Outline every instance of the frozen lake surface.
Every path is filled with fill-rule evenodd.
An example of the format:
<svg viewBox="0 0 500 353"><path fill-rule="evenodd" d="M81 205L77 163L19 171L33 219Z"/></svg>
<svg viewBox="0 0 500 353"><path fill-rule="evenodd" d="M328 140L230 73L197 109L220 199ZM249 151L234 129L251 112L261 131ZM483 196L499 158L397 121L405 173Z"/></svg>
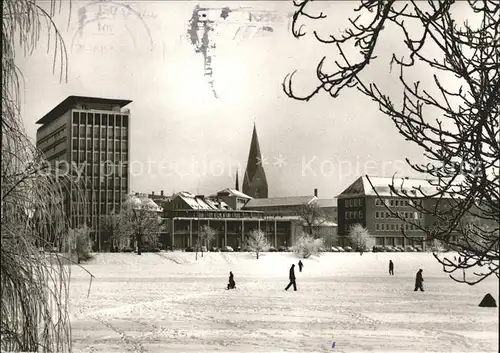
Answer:
<svg viewBox="0 0 500 353"><path fill-rule="evenodd" d="M283 291L288 282L288 269L299 260L292 253L264 253L258 261L250 253L206 253L196 261L194 253L167 252L156 254L99 254L85 267L95 275L88 299L89 275L76 266L72 266L71 301L72 328L75 352L337 352L498 352L498 308L479 308L478 304L486 293L491 293L498 302L498 279L492 277L475 286L455 283L443 273L440 266L429 253L366 253L362 256L356 253L326 253L317 258L303 260L304 268L301 274L296 266L298 291ZM421 267L423 271L425 292L413 292L415 274ZM225 289L228 281L229 271L233 271L237 289L229 291ZM388 259L395 263L395 277L388 274Z"/></svg>

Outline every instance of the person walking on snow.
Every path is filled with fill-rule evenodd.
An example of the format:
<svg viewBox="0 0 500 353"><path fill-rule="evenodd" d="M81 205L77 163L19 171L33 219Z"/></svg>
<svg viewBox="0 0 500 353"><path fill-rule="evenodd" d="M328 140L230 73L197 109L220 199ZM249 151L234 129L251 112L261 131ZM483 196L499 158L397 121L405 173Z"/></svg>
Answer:
<svg viewBox="0 0 500 353"><path fill-rule="evenodd" d="M299 272L302 272L302 269L304 265L303 264L301 260L299 260L298 264L299 268Z"/></svg>
<svg viewBox="0 0 500 353"><path fill-rule="evenodd" d="M296 280L295 274L294 271L295 264L292 264L292 265L289 271L289 278L290 282L289 283L285 289L287 291L293 284L294 291L297 291Z"/></svg>
<svg viewBox="0 0 500 353"><path fill-rule="evenodd" d="M416 275L415 286L414 292L415 290L416 292L419 288L422 292L424 291L423 286L423 282L424 280L422 274L423 270L421 269L420 268Z"/></svg>
<svg viewBox="0 0 500 353"><path fill-rule="evenodd" d="M232 271L230 271L229 280L229 282L227 287L228 291L229 289L233 289L235 288L235 284L234 277Z"/></svg>
<svg viewBox="0 0 500 353"><path fill-rule="evenodd" d="M389 262L389 273L390 275L394 275L394 265L391 259Z"/></svg>

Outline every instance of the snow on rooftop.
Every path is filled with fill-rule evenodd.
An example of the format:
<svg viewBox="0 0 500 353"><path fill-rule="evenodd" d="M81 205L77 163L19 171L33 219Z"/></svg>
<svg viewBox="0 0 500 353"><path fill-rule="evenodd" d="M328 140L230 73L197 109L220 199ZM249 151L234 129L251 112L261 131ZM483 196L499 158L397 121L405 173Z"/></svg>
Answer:
<svg viewBox="0 0 500 353"><path fill-rule="evenodd" d="M254 208L267 207L290 206L299 206L304 204L308 204L313 201L318 199L313 196L295 196L293 197L289 197L267 198L253 199L249 200L245 206L245 208Z"/></svg>
<svg viewBox="0 0 500 353"><path fill-rule="evenodd" d="M338 202L337 198L329 198L327 199L317 199L316 202L321 208L327 208L336 207L338 206Z"/></svg>
<svg viewBox="0 0 500 353"><path fill-rule="evenodd" d="M139 208L144 206L151 210L153 210L157 212L162 212L163 210L164 209L157 204L145 194L132 194L128 196L125 202L125 203L130 205L133 207Z"/></svg>
<svg viewBox="0 0 500 353"><path fill-rule="evenodd" d="M252 199L252 197L241 192L235 189L227 188L218 192L219 193L228 193L232 196L234 196L247 199Z"/></svg>
<svg viewBox="0 0 500 353"><path fill-rule="evenodd" d="M406 191L409 196L422 197L425 195L431 197L438 192L437 188L434 180L411 178L394 177L394 181L392 177L367 176L363 175L357 179L338 196L343 198L347 197L364 196L377 196L386 197L395 196L389 185L393 185L396 190L401 192ZM419 187L421 191L418 190Z"/></svg>
<svg viewBox="0 0 500 353"><path fill-rule="evenodd" d="M223 201L215 198L209 198L201 197L189 192L180 192L176 195L183 199L188 205L190 207L195 210L217 210L222 209L229 210L231 209L229 205Z"/></svg>

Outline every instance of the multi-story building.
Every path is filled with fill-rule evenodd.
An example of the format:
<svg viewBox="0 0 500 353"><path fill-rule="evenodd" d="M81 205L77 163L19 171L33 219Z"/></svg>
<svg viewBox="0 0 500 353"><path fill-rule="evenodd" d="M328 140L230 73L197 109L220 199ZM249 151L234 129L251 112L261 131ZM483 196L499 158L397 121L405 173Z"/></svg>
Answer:
<svg viewBox="0 0 500 353"><path fill-rule="evenodd" d="M270 245L276 248L292 246L297 238L301 236L306 225L297 213L297 208L309 201L315 201L315 196L303 197L264 199L254 199L234 189L225 189L212 196L197 195L187 192L179 192L161 204L164 210L164 218L168 225L162 236L162 242L165 246L180 249L195 246L200 227L207 225L216 231L217 235L211 245L217 247L230 246L236 249L245 247L245 241L251 231L259 229L266 233ZM337 225L328 219L322 220L320 227L323 234L335 238ZM255 208L246 206L256 201Z"/></svg>
<svg viewBox="0 0 500 353"><path fill-rule="evenodd" d="M246 238L251 231L259 229L265 232L271 245L277 248L291 245L296 235L293 226L295 219L284 217L267 217L264 212L230 208L229 204L238 204L237 199L244 197L237 192L233 196L228 195L228 188L217 194L223 194L224 200L217 196L207 197L186 192L177 193L167 202L163 204L164 216L168 224L168 230L162 238L166 246L180 249L194 246L197 240L199 229L206 224L216 231L217 235L211 245L217 247L230 246L235 249L244 247ZM247 198L249 196L242 194Z"/></svg>
<svg viewBox="0 0 500 353"><path fill-rule="evenodd" d="M76 201L75 190L69 189L67 197L67 211L71 216L72 227L87 225L94 231L98 230L99 216L108 214L114 209L118 209L129 189L130 180L128 167L130 148L130 111L122 108L132 102L129 100L101 98L78 96L69 96L36 122L41 125L37 131L37 146L44 154L46 159L54 165L58 162L64 162L75 167L83 173L79 180L84 192L83 201ZM102 240L97 234L96 238L98 250L102 244Z"/></svg>
<svg viewBox="0 0 500 353"><path fill-rule="evenodd" d="M412 200L399 197L392 192L389 186L393 183L392 178L384 177L371 177L361 176L338 196L338 230L340 238L340 246L350 246L348 236L350 228L355 224L360 224L365 227L374 238L374 245L381 245L404 246L410 245L425 248L425 233L415 225L420 225L426 230L432 221L428 216L416 211L420 208L413 206L428 207L436 200L420 197L414 189L420 187L424 194L430 195L436 189L426 180L405 178L403 186L406 191L413 193ZM393 212L402 218L411 221L407 223L396 217ZM396 180L395 187L399 188L402 184ZM402 235L403 229L407 232L407 238Z"/></svg>

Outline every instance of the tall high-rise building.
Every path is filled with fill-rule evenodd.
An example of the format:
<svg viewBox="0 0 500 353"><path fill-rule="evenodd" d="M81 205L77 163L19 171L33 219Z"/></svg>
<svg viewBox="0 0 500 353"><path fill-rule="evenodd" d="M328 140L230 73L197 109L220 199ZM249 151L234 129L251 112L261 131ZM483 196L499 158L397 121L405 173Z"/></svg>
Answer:
<svg viewBox="0 0 500 353"><path fill-rule="evenodd" d="M69 96L38 121L41 126L37 129L37 146L44 154L46 159L54 166L57 162L64 162L75 167L82 172L80 182L85 192L83 200L77 201L74 190L68 190L67 201L67 210L72 217L71 222L73 227L87 225L94 231L98 229L99 217L119 208L125 196L129 191L130 180L129 176L130 134L130 111L122 108L132 102L131 100L101 98L77 96Z"/></svg>
<svg viewBox="0 0 500 353"><path fill-rule="evenodd" d="M268 198L268 185L263 165L265 162L261 154L255 123L254 125L253 133L250 148L248 160L243 182L242 189L243 193L254 198Z"/></svg>

